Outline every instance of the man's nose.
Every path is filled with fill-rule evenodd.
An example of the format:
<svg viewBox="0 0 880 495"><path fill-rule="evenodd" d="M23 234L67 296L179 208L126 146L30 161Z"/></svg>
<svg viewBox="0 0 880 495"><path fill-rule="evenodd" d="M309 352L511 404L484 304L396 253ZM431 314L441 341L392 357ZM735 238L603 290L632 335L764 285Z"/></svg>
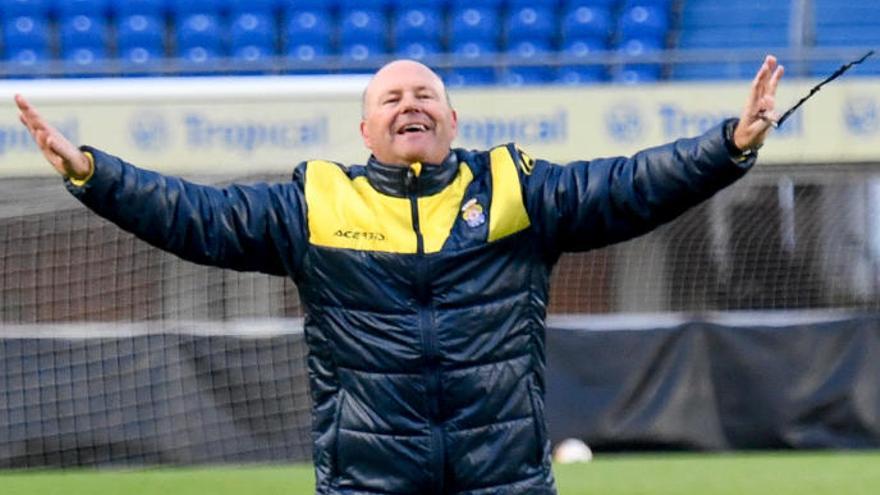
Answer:
<svg viewBox="0 0 880 495"><path fill-rule="evenodd" d="M403 111L406 112L421 111L421 103L419 99L413 94L405 94L402 98L402 103Z"/></svg>

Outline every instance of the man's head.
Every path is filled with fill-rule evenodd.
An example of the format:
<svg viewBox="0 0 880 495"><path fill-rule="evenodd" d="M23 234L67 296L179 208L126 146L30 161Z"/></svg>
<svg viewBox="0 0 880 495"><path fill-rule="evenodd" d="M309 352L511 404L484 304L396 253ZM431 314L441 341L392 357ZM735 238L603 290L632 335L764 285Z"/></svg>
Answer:
<svg viewBox="0 0 880 495"><path fill-rule="evenodd" d="M439 163L446 157L457 132L457 115L451 107L444 85L440 77L425 65L411 60L398 60L385 65L374 76L363 94L363 111L360 129L365 144L379 161L387 164L406 165L414 162Z"/></svg>

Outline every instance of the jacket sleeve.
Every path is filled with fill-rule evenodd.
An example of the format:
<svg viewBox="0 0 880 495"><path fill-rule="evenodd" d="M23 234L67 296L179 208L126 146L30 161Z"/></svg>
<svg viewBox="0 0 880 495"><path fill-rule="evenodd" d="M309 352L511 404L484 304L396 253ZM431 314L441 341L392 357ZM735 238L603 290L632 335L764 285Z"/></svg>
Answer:
<svg viewBox="0 0 880 495"><path fill-rule="evenodd" d="M66 180L67 189L91 210L152 245L197 263L245 271L257 271L279 275L296 273L304 239L304 202L301 190L296 183L287 184L242 186L238 185L222 188L198 185L184 180L141 169L91 147L82 147L93 155L95 164L93 176L81 188Z"/></svg>
<svg viewBox="0 0 880 495"><path fill-rule="evenodd" d="M579 161L563 166L540 160L533 161L520 152L521 174L527 211L535 230L549 249L555 252L587 250L630 239L673 219L744 175L755 162L754 154L744 160L732 156L729 134L737 119L731 119L694 138L680 139L671 143L641 151L630 157L601 158L590 161Z"/></svg>

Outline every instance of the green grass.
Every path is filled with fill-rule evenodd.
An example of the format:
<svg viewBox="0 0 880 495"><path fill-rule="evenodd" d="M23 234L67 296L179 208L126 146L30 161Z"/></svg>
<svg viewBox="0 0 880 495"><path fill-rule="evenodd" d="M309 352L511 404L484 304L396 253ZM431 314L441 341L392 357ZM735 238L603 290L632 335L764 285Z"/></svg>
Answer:
<svg viewBox="0 0 880 495"><path fill-rule="evenodd" d="M637 495L725 495L729 494L816 495L875 495L880 493L880 451L867 452L800 452L747 454L691 454L601 455L590 464L555 466L560 495ZM217 467L190 469L25 471L0 471L0 494L7 495L249 495L305 495L313 493L313 474L310 466L263 466L259 467Z"/></svg>

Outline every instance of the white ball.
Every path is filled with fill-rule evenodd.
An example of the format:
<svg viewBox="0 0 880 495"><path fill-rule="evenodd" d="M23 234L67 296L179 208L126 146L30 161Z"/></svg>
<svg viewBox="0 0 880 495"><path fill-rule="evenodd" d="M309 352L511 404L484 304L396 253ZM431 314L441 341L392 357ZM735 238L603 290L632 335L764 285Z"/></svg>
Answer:
<svg viewBox="0 0 880 495"><path fill-rule="evenodd" d="M563 464L587 462L591 461L593 457L593 453L586 443L579 439L572 438L568 438L559 443L555 448L553 458L555 462Z"/></svg>

